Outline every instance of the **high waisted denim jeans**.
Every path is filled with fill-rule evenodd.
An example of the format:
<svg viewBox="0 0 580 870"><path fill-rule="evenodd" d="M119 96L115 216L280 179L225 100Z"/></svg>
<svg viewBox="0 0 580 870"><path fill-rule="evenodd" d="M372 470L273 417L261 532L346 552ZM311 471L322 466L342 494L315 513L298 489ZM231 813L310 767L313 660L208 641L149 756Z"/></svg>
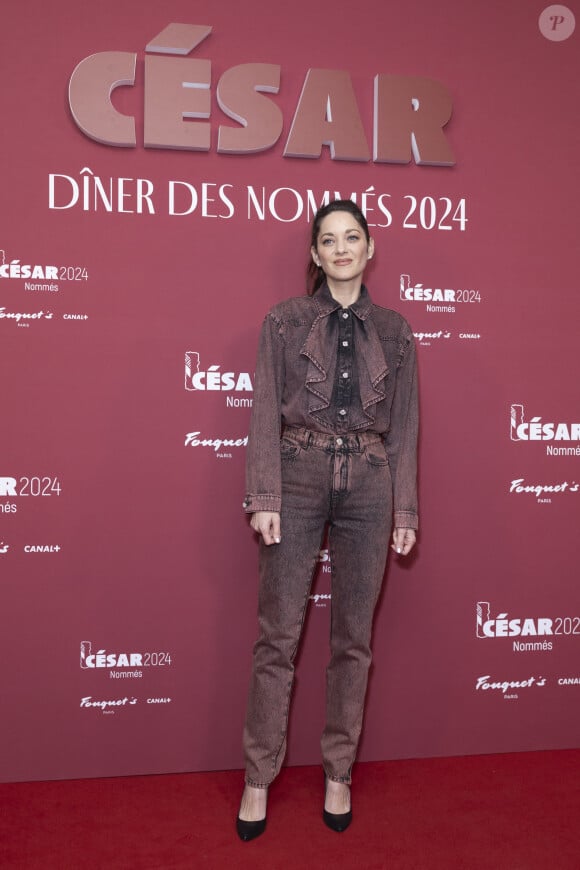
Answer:
<svg viewBox="0 0 580 870"><path fill-rule="evenodd" d="M371 652L370 643L374 610L382 584L390 535L392 512L392 483L385 449L380 435L367 432L333 436L293 427L286 429L281 440L282 478L281 543L267 546L260 542L259 637L255 646L244 737L247 784L266 788L279 772L285 755L288 714L294 675L294 663L323 534L327 523L332 576L330 657L326 682L326 722L321 741L324 770L330 779L349 784L361 731Z"/></svg>

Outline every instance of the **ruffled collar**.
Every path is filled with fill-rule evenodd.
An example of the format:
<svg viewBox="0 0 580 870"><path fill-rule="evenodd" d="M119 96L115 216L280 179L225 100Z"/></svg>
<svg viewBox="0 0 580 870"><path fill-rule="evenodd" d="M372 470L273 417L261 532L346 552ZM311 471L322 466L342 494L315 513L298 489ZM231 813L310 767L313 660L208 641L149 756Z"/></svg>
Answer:
<svg viewBox="0 0 580 870"><path fill-rule="evenodd" d="M338 318L329 316L342 307L331 294L325 281L313 298L317 314L300 353L309 359L305 385L310 394L309 401L309 413L314 416L330 406L336 374L338 335ZM361 404L365 414L372 423L377 415L375 405L385 397L384 380L389 372L375 325L371 315L372 301L364 284L358 299L347 310L355 315L355 343Z"/></svg>

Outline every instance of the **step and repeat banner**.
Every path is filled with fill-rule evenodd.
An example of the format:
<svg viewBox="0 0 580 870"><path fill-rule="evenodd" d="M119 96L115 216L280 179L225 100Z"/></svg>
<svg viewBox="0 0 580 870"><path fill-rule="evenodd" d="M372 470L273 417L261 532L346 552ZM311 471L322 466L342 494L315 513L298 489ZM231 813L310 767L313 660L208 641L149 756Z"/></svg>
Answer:
<svg viewBox="0 0 580 870"><path fill-rule="evenodd" d="M266 310L283 298L304 293L311 216L319 205L337 197L352 197L366 213L377 250L366 281L376 302L400 311L412 324L418 346L422 418L420 453L421 533L414 557L390 561L375 626L374 656L361 760L575 747L580 733L580 593L578 584L580 496L578 205L580 7L525 0L497 3L369 0L357 8L326 0L279 5L172 1L144 6L133 0L104 0L97 4L9 2L3 7L0 280L0 354L3 386L0 419L0 592L2 619L2 779L8 781L171 772L242 767L240 739L256 623L257 543L242 509L245 455L258 333ZM318 762L331 603L330 559L323 540L299 660L288 755L291 765Z"/></svg>

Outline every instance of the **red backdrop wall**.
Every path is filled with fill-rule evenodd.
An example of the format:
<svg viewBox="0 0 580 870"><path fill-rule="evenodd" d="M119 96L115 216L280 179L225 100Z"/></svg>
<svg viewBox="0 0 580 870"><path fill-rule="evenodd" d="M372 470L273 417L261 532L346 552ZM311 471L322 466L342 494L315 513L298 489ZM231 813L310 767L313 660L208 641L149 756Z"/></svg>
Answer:
<svg viewBox="0 0 580 870"><path fill-rule="evenodd" d="M419 347L422 419L420 466L421 535L414 559L391 563L376 620L374 658L361 760L578 746L580 707L580 594L578 590L580 443L577 349L579 316L577 218L580 80L576 0L551 10L543 2L484 3L368 0L364 7L298 0L291 6L171 1L146 7L131 0L103 0L97 5L10 1L2 14L3 124L0 340L3 380L0 426L0 587L2 622L2 779L19 780L241 767L240 736L255 625L257 547L242 510L244 449L258 330L265 311L277 300L303 292L310 214L326 195L354 196L366 210L378 251L367 282L377 302L400 310L413 325ZM332 159L328 145L315 160L283 155L308 69L348 71L366 139L373 151L373 80L377 74L434 79L450 92L454 111L444 133L456 162L443 166ZM190 55L211 62L209 151L144 147L145 47L172 22L212 25L212 32ZM249 62L281 66L279 93L267 97L282 110L283 132L274 146L253 154L217 153L217 126L238 127L217 104L217 84L226 70ZM115 88L111 99L118 112L136 119L136 147L112 147L85 136L71 114L67 90L75 66L93 53L136 53L135 85ZM330 605L329 566L323 551L310 605L290 728L289 763L317 761ZM107 209L94 180L106 191L123 189Z"/></svg>

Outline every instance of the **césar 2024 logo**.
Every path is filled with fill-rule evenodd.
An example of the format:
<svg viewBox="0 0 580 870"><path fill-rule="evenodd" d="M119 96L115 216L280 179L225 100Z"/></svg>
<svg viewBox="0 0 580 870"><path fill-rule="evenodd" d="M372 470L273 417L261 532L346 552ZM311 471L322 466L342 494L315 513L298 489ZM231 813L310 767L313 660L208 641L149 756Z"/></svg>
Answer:
<svg viewBox="0 0 580 870"><path fill-rule="evenodd" d="M250 372L221 371L221 365L217 364L211 365L206 369L202 366L199 353L195 351L185 351L185 390L192 392L211 392L226 393L226 407L241 407L248 408L252 406L253 381Z"/></svg>

